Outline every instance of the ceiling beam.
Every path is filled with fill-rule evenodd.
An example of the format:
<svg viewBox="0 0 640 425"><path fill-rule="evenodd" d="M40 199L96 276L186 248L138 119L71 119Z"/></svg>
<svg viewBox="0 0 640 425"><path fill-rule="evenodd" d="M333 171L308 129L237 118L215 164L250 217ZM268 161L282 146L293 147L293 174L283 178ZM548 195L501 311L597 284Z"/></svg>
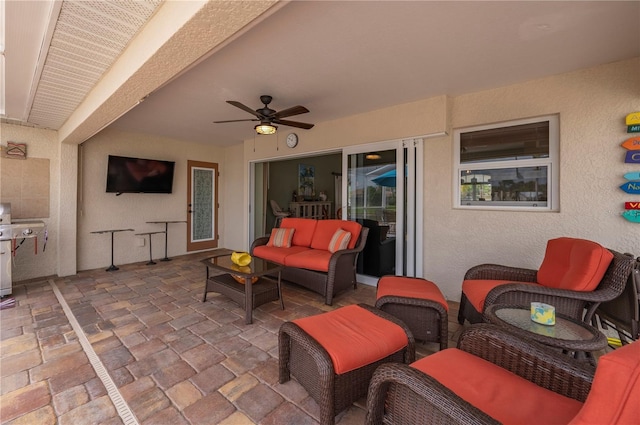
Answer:
<svg viewBox="0 0 640 425"><path fill-rule="evenodd" d="M286 3L275 0L251 1L201 1L165 2L85 99L59 130L59 142L79 145L97 133L136 106L154 91L168 82L205 57L213 53L233 39L264 19Z"/></svg>

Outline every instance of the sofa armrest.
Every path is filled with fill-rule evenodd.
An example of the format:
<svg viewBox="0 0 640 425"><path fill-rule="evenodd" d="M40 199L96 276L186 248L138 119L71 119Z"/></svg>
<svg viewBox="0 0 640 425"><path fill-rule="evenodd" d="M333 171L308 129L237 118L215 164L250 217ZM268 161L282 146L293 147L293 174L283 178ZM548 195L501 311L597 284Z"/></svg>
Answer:
<svg viewBox="0 0 640 425"><path fill-rule="evenodd" d="M590 390L595 370L594 366L588 363L578 361L570 356L531 341L526 341L494 325L488 324L480 324L472 326L464 331L460 337L458 344L458 348L493 363L518 375L540 386L570 398L584 402Z"/></svg>
<svg viewBox="0 0 640 425"><path fill-rule="evenodd" d="M260 246L266 245L268 242L270 237L268 236L264 236L256 239L255 239L251 245L250 250L250 254L253 255L253 251L255 247Z"/></svg>
<svg viewBox="0 0 640 425"><path fill-rule="evenodd" d="M339 250L332 254L329 263L327 275L327 286L325 303L331 306L334 290L336 289L340 290L345 289L351 285L355 288L356 280L356 266L358 255L364 248L369 230L368 228L362 227L359 239L357 243L353 249Z"/></svg>
<svg viewBox="0 0 640 425"><path fill-rule="evenodd" d="M512 280L518 282L537 282L537 270L531 269L520 268L494 264L482 264L473 267L468 270L465 275L464 280Z"/></svg>

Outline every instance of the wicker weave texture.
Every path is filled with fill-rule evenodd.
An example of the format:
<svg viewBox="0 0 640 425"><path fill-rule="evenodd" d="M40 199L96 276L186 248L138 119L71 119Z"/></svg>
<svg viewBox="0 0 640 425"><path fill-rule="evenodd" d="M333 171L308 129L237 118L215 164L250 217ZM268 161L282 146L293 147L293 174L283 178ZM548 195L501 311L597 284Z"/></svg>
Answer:
<svg viewBox="0 0 640 425"><path fill-rule="evenodd" d="M444 307L439 303L435 301L397 296L384 296L376 301L376 307L396 317L405 322L412 332L416 340L427 342L435 342L440 344L440 349L447 349L448 339L448 314Z"/></svg>

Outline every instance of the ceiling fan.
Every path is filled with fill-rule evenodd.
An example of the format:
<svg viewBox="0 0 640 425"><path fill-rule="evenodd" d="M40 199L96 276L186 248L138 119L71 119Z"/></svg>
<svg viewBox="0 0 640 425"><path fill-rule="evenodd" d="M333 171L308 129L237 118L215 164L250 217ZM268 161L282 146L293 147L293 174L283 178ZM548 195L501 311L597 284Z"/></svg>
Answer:
<svg viewBox="0 0 640 425"><path fill-rule="evenodd" d="M312 124L288 120L284 120L283 118L310 112L307 108L299 105L288 108L280 111L276 111L268 107L269 104L272 100L272 96L266 95L261 95L260 100L264 105L264 107L254 110L243 104L237 101L228 101L226 102L249 113L257 118L233 120L215 121L213 123L223 123L247 121L258 121L261 123L255 126L255 130L260 134L272 134L276 132L277 127L272 124L276 124L305 129L310 129L315 125Z"/></svg>

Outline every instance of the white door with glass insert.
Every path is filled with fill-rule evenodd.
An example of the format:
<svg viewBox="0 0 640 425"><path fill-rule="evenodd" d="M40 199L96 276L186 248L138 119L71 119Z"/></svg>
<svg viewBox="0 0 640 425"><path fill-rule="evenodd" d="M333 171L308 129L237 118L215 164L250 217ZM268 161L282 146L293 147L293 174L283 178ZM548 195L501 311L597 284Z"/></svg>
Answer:
<svg viewBox="0 0 640 425"><path fill-rule="evenodd" d="M187 231L187 251L192 251L216 248L218 244L218 178L218 164L196 161L188 161L188 168Z"/></svg>

